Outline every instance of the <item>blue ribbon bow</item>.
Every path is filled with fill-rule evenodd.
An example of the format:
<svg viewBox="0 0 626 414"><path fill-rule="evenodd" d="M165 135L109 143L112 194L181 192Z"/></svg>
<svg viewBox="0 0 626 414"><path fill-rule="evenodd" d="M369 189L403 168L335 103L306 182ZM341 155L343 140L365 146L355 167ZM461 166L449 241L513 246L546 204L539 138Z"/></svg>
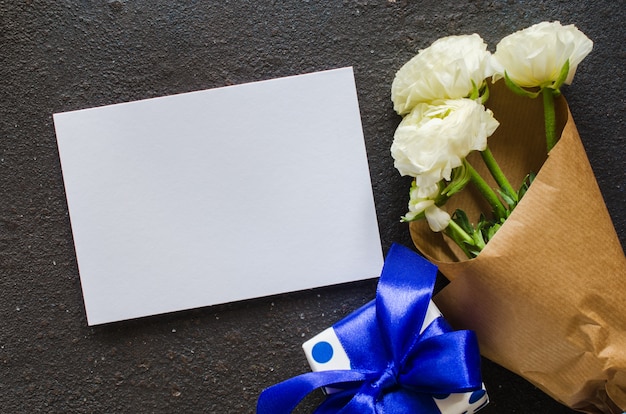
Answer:
<svg viewBox="0 0 626 414"><path fill-rule="evenodd" d="M339 413L344 414L382 413L387 414L414 413L440 413L433 396L473 391L481 388L480 358L476 336L473 331L453 331L441 317L436 319L420 333L432 294L437 268L406 247L394 244L388 253L379 282L375 300L335 325L335 330L342 343L346 341L352 369L306 373L265 389L260 395L257 407L257 414L276 414L292 412L306 395L317 388L331 386L342 390L331 394L316 410L317 414ZM351 355L349 348L359 349Z"/></svg>

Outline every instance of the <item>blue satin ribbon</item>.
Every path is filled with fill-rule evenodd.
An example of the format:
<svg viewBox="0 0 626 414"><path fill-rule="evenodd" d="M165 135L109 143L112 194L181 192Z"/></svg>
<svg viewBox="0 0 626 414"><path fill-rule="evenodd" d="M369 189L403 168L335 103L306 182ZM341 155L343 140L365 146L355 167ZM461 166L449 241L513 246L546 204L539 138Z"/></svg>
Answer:
<svg viewBox="0 0 626 414"><path fill-rule="evenodd" d="M453 331L442 318L438 318L420 333L431 297L436 277L436 267L406 247L394 244L388 252L379 282L375 300L338 323L333 327L350 358L351 370L309 372L265 389L260 395L257 406L257 414L279 414L292 412L304 397L317 388L330 386L342 390L329 395L314 413L362 414L366 413L393 414L413 413L440 414L432 395L468 392L481 389L480 358L476 336L473 331Z"/></svg>

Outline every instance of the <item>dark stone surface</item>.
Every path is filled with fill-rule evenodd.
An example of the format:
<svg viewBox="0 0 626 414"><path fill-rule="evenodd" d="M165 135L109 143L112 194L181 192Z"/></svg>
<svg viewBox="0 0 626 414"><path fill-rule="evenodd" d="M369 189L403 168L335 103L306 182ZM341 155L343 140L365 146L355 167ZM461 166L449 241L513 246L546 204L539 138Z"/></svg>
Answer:
<svg viewBox="0 0 626 414"><path fill-rule="evenodd" d="M440 36L478 32L493 47L504 35L546 19L574 23L596 42L594 51L580 66L575 82L565 92L622 244L626 244L624 104L623 86L626 63L623 26L626 17L624 1L603 0L531 1L435 0L254 1L0 0L0 178L3 192L0 201L0 411L7 413L52 413L175 412L238 413L253 412L258 393L267 386L308 370L299 344L374 297L374 280L90 328L86 323L51 113L346 66L354 65L382 238L386 250L394 240L410 245L407 229L397 218L404 213L408 182L396 175L388 149L398 120L389 102L389 87L395 71L411 56ZM483 375L493 401L483 413L571 413L522 379L485 360ZM301 412L309 412L321 396L317 393L304 402ZM302 223L303 238L314 223Z"/></svg>

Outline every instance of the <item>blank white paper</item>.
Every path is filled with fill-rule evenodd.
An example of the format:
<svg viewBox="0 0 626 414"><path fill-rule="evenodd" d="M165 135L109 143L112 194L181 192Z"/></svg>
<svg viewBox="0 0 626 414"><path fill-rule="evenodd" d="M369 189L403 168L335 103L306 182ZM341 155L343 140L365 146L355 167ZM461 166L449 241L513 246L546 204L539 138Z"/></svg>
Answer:
<svg viewBox="0 0 626 414"><path fill-rule="evenodd" d="M351 67L321 72L57 114L53 115L88 324L93 325L371 278L379 276L383 259L353 73Z"/></svg>

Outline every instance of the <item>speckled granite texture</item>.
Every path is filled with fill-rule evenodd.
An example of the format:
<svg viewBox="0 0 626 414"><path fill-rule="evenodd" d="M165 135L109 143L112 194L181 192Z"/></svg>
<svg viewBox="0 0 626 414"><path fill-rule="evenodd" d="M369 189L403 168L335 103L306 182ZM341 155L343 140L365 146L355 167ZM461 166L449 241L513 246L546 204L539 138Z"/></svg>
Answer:
<svg viewBox="0 0 626 414"><path fill-rule="evenodd" d="M0 0L0 340L0 412L10 413L253 413L258 393L268 385L309 370L299 344L374 297L374 280L90 328L86 322L51 113L159 96L345 66L354 66L381 234L385 250L395 241L411 245L406 225L397 222L405 207L408 183L395 172L388 149L399 118L393 113L388 91L395 71L412 55L442 35L478 32L493 47L504 35L546 19L574 23L596 42L594 51L580 67L573 85L564 90L622 244L626 244L624 101L623 91L626 62L623 23L626 19L625 1L595 0L539 1L427 0L259 1ZM483 413L571 413L522 379L485 360L484 376L492 401ZM309 412L322 397L318 393L305 400L300 412ZM302 238L309 224L302 223Z"/></svg>

